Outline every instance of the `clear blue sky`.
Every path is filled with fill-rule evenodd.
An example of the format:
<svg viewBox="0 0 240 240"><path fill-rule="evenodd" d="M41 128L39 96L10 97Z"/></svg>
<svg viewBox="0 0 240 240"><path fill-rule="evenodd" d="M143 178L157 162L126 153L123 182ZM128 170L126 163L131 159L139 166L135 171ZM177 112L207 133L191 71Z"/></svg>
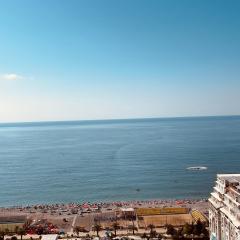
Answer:
<svg viewBox="0 0 240 240"><path fill-rule="evenodd" d="M24 0L0 0L0 122L25 121L125 118L213 115L240 115L240 1L202 0L155 0L121 0L117 1L67 0L44 0L40 1Z"/></svg>

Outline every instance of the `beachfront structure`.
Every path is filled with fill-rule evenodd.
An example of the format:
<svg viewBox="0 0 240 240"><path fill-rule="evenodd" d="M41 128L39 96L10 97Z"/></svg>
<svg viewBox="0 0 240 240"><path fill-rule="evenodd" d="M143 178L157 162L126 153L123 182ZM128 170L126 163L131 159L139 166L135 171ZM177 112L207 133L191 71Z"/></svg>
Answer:
<svg viewBox="0 0 240 240"><path fill-rule="evenodd" d="M42 236L41 240L58 240L58 235L56 234L45 234L47 235L42 235Z"/></svg>
<svg viewBox="0 0 240 240"><path fill-rule="evenodd" d="M216 183L209 199L210 206L209 209L209 224L210 240L240 240L240 174L218 174L217 177Z"/></svg>
<svg viewBox="0 0 240 240"><path fill-rule="evenodd" d="M16 216L16 215L10 213L10 214L5 215L0 213L0 231L7 229L11 232L15 231L16 226L20 228L22 228L23 227L25 222L27 218L26 215L20 215Z"/></svg>
<svg viewBox="0 0 240 240"><path fill-rule="evenodd" d="M120 208L116 211L116 215L119 217L124 219L131 218L135 217L135 209L133 208Z"/></svg>

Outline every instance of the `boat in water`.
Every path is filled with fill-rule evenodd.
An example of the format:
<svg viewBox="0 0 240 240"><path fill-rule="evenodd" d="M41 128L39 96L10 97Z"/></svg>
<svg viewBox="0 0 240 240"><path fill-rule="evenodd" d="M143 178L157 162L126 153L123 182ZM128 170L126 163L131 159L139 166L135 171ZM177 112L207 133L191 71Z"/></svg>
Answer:
<svg viewBox="0 0 240 240"><path fill-rule="evenodd" d="M207 170L207 167L203 166L195 166L191 167L187 167L187 170L199 171L203 170Z"/></svg>

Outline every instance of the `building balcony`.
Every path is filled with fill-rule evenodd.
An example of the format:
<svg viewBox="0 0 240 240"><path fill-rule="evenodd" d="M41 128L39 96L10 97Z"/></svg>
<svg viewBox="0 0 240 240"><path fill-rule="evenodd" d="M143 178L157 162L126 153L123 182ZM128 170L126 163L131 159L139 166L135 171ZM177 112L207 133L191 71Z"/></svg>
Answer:
<svg viewBox="0 0 240 240"><path fill-rule="evenodd" d="M213 205L214 208L218 209L222 207L222 203L218 201L215 201L217 200L213 197L211 197L207 200Z"/></svg>
<svg viewBox="0 0 240 240"><path fill-rule="evenodd" d="M219 188L218 187L217 185L213 187L215 191L223 195L225 192L226 191L223 191Z"/></svg>
<svg viewBox="0 0 240 240"><path fill-rule="evenodd" d="M239 228L240 226L240 221L238 215L236 216L235 214L235 216L229 211L228 210L226 207L223 207L220 209L223 214L231 221L236 228Z"/></svg>
<svg viewBox="0 0 240 240"><path fill-rule="evenodd" d="M217 201L222 202L223 200L219 195L218 193L214 192L213 193L212 191L211 196L214 197Z"/></svg>

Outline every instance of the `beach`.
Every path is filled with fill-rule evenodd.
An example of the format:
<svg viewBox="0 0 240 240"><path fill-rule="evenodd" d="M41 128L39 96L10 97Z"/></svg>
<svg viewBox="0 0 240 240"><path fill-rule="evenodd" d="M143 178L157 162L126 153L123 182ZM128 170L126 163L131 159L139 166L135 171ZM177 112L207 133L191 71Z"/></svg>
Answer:
<svg viewBox="0 0 240 240"><path fill-rule="evenodd" d="M93 227L95 222L98 221L106 229L110 228L113 222L117 221L122 224L122 229L118 231L122 234L129 234L128 226L131 224L131 220L127 219L118 218L120 212L130 209L153 209L190 209L188 211L197 210L207 217L208 213L208 203L206 199L182 199L180 200L160 200L138 201L101 202L91 203L90 202L80 203L58 204L22 206L9 207L0 209L0 218L13 219L18 216L25 216L25 220L30 219L35 223L43 221L49 222L52 229L54 229L53 233L63 232L70 235L74 233L74 227L79 226L84 227L86 232L81 234L83 237L86 233L94 234ZM146 227L141 227L139 219L135 219L136 223L135 223L138 228L138 233L142 233L146 231ZM185 215L179 215L176 211L176 214L171 214L171 219L175 216L181 216L185 217ZM36 234L36 231L29 234L32 235ZM186 220L189 218L184 218L184 222ZM162 229L163 226L158 228ZM169 220L170 216L168 216Z"/></svg>

